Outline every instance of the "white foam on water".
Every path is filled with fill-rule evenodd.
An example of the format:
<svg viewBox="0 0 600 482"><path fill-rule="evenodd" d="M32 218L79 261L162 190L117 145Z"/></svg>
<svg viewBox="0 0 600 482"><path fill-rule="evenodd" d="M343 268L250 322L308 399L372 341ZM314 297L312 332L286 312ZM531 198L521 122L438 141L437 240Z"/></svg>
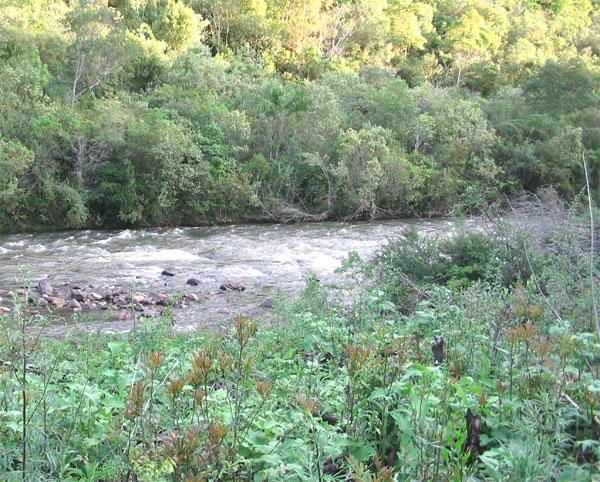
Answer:
<svg viewBox="0 0 600 482"><path fill-rule="evenodd" d="M133 251L127 251L116 253L115 252L114 257L120 259L131 262L138 261L189 261L206 260L206 259L183 250L177 249L150 250L146 249L137 249Z"/></svg>
<svg viewBox="0 0 600 482"><path fill-rule="evenodd" d="M132 232L128 229L121 231L121 232L113 238L117 239L131 239L132 237Z"/></svg>
<svg viewBox="0 0 600 482"><path fill-rule="evenodd" d="M10 250L6 248L0 246L0 254L4 254L9 252Z"/></svg>
<svg viewBox="0 0 600 482"><path fill-rule="evenodd" d="M27 249L36 253L38 253L43 252L47 250L46 246L45 246L41 244L34 244L36 245L29 246Z"/></svg>
<svg viewBox="0 0 600 482"><path fill-rule="evenodd" d="M265 276L265 274L259 270L246 265L240 266L230 266L220 270L224 278L232 277L249 278L257 278Z"/></svg>
<svg viewBox="0 0 600 482"><path fill-rule="evenodd" d="M25 245L25 241L24 240L20 240L20 241L13 242L9 242L5 243L7 245L5 246L17 247L21 247Z"/></svg>

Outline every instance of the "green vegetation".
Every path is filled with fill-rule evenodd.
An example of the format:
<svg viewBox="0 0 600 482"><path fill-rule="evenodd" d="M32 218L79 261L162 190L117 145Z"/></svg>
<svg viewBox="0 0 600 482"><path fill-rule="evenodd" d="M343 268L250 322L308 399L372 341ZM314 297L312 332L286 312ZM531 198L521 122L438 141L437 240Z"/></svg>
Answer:
<svg viewBox="0 0 600 482"><path fill-rule="evenodd" d="M344 265L346 283L326 288L312 277L300 298L281 300L272 323L261 325L239 315L224 334L202 331L177 336L168 320L143 320L131 336L73 336L60 341L37 336L45 320L25 316L23 301L17 298L12 313L0 316L0 472L3 480L140 480L270 480L369 481L449 480L592 481L600 476L600 346L591 312L589 265L578 218L572 217L559 229L549 232L540 249L514 227L498 224L495 232L484 234L465 230L449 240L425 240L410 232L404 242L389 244L369 263L352 254ZM522 261L528 269L513 269Z"/></svg>
<svg viewBox="0 0 600 482"><path fill-rule="evenodd" d="M582 156L587 156L594 186L598 185L600 146L600 5L597 0L372 0L352 1L290 0L0 0L0 231L94 227L139 226L263 220L294 220L447 214L470 187L484 192L487 199L552 185L566 198L575 197L583 185Z"/></svg>

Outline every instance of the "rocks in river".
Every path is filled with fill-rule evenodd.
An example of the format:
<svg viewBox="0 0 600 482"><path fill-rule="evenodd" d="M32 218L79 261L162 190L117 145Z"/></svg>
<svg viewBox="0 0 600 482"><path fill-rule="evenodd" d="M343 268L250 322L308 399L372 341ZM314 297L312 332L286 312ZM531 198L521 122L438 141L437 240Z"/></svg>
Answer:
<svg viewBox="0 0 600 482"><path fill-rule="evenodd" d="M245 285L238 280L234 279L225 282L220 285L220 289L223 291L231 290L236 291L243 291L246 289Z"/></svg>
<svg viewBox="0 0 600 482"><path fill-rule="evenodd" d="M2 306L0 306L0 313L4 313L5 314L10 313L11 310L9 308Z"/></svg>
<svg viewBox="0 0 600 482"><path fill-rule="evenodd" d="M271 298L266 298L259 306L259 307L267 309L272 309L274 305L273 303L273 299Z"/></svg>
<svg viewBox="0 0 600 482"><path fill-rule="evenodd" d="M168 269L164 269L161 274L164 276L172 277L176 275L175 274L173 270Z"/></svg>
<svg viewBox="0 0 600 482"><path fill-rule="evenodd" d="M133 296L132 301L136 304L148 304L147 301L146 297L144 294L140 293L135 293Z"/></svg>
<svg viewBox="0 0 600 482"><path fill-rule="evenodd" d="M100 287L93 287L87 283L78 284L67 282L62 283L57 281L53 287L48 279L44 279L37 284L34 290L30 291L20 288L14 292L21 297L27 296L27 301L32 307L63 308L72 312L90 312L94 310L111 310L119 320L132 319L134 310L144 316L151 312L153 317L161 312L165 306L171 305L175 308L187 308L189 302L199 302L208 298L204 293L181 293L171 298L171 293L159 291L131 292L128 288L118 286ZM5 308L3 302L13 295L13 292L7 292L5 297L3 291L0 300L0 307ZM231 280L229 289L243 290L241 283ZM189 286L198 286L200 281L192 277L189 281ZM174 271L169 270L170 276L174 275ZM5 313L4 308L0 313Z"/></svg>
<svg viewBox="0 0 600 482"><path fill-rule="evenodd" d="M42 280L37 284L37 289L41 295L45 295L52 296L54 292L53 288L49 281L47 280Z"/></svg>
<svg viewBox="0 0 600 482"><path fill-rule="evenodd" d="M63 307L65 304L65 300L59 297L50 296L46 294L46 295L41 296L51 305L57 307Z"/></svg>
<svg viewBox="0 0 600 482"><path fill-rule="evenodd" d="M220 314L225 315L231 315L231 311L227 308L221 308L216 311Z"/></svg>
<svg viewBox="0 0 600 482"><path fill-rule="evenodd" d="M198 279L194 278L191 278L186 281L187 286L188 285L193 286L197 286L201 283L200 282Z"/></svg>
<svg viewBox="0 0 600 482"><path fill-rule="evenodd" d="M149 299L149 304L164 306L166 305L168 301L168 297L166 294L154 292L149 292L147 296L148 301Z"/></svg>
<svg viewBox="0 0 600 482"><path fill-rule="evenodd" d="M90 294L89 292L90 299L96 302L102 301L103 300L103 296L97 293L93 292L91 292Z"/></svg>
<svg viewBox="0 0 600 482"><path fill-rule="evenodd" d="M84 294L78 289L74 288L70 290L71 296L71 298L79 302L83 302L85 301L85 297Z"/></svg>

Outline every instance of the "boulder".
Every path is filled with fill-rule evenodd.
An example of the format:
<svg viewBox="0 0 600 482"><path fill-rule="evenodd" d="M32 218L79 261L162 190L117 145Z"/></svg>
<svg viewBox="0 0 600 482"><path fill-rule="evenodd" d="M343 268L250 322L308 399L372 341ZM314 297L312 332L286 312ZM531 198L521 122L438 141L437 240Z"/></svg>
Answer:
<svg viewBox="0 0 600 482"><path fill-rule="evenodd" d="M128 311L126 310L119 310L117 313L117 320L122 321L124 321L128 319L129 317L130 316Z"/></svg>
<svg viewBox="0 0 600 482"><path fill-rule="evenodd" d="M47 302L53 306L57 307L61 307L65 305L65 300L59 297L54 297L46 295L44 298Z"/></svg>
<svg viewBox="0 0 600 482"><path fill-rule="evenodd" d="M164 269L161 274L164 276L172 277L175 276L175 272L169 269Z"/></svg>
<svg viewBox="0 0 600 482"><path fill-rule="evenodd" d="M90 295L89 295L92 300L96 302L103 300L103 296L97 293L93 292L91 292Z"/></svg>
<svg viewBox="0 0 600 482"><path fill-rule="evenodd" d="M189 293L185 295L185 299L186 298L191 301L199 301L199 296L193 293Z"/></svg>
<svg viewBox="0 0 600 482"><path fill-rule="evenodd" d="M191 278L186 281L187 286L188 285L193 286L198 286L200 283L199 279Z"/></svg>
<svg viewBox="0 0 600 482"><path fill-rule="evenodd" d="M140 293L136 293L133 297L133 302L136 304L147 304L146 301L146 297L144 294Z"/></svg>
<svg viewBox="0 0 600 482"><path fill-rule="evenodd" d="M259 306L262 308L268 309L272 309L274 305L273 304L273 300L270 298L266 298Z"/></svg>
<svg viewBox="0 0 600 482"><path fill-rule="evenodd" d="M73 288L70 293L71 293L71 298L79 302L83 302L85 301L85 297L84 295L79 289Z"/></svg>
<svg viewBox="0 0 600 482"><path fill-rule="evenodd" d="M225 308L220 308L217 312L220 314L227 315L231 315L231 311L229 309Z"/></svg>
<svg viewBox="0 0 600 482"><path fill-rule="evenodd" d="M78 300L74 299L71 299L68 304L67 306L70 310L75 311L81 311L82 308L81 305Z"/></svg>
<svg viewBox="0 0 600 482"><path fill-rule="evenodd" d="M106 310L108 309L108 305L107 303L103 301L100 301L96 303L96 307L101 310Z"/></svg>
<svg viewBox="0 0 600 482"><path fill-rule="evenodd" d="M247 288L241 282L241 281L234 279L225 282L220 285L220 289L224 291L228 290L239 291L243 291Z"/></svg>
<svg viewBox="0 0 600 482"><path fill-rule="evenodd" d="M47 280L42 280L38 283L37 288L38 292L39 291L41 295L45 295L52 296L53 294L53 288L49 281Z"/></svg>

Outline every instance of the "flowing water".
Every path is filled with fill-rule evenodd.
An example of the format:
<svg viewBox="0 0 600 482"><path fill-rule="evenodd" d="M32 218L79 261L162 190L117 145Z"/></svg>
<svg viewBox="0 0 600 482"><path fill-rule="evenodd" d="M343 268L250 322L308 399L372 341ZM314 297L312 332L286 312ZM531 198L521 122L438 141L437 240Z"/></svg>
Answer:
<svg viewBox="0 0 600 482"><path fill-rule="evenodd" d="M405 228L412 226L422 233L428 234L452 230L453 222L443 219L429 220L387 221L353 223L333 222L286 225L273 224L110 231L86 231L0 236L0 291L21 286L29 279L33 284L47 277L54 287L66 283L105 291L113 287L134 288L141 291L190 292L207 295L206 300L176 310L176 326L180 329L191 329L201 324L216 326L226 325L235 313L254 314L268 311L258 305L276 292L293 294L303 287L306 276L313 273L324 283L335 279L335 270L351 250L368 258L390 238L397 237ZM127 330L132 322L108 320L101 312L92 311L84 316L90 329ZM220 291L219 285L230 278L240 280L247 288L244 292ZM201 284L193 287L185 285L188 278L197 278ZM60 334L65 326L55 326L48 329L51 334ZM176 276L168 277L160 275L164 269L172 270Z"/></svg>

